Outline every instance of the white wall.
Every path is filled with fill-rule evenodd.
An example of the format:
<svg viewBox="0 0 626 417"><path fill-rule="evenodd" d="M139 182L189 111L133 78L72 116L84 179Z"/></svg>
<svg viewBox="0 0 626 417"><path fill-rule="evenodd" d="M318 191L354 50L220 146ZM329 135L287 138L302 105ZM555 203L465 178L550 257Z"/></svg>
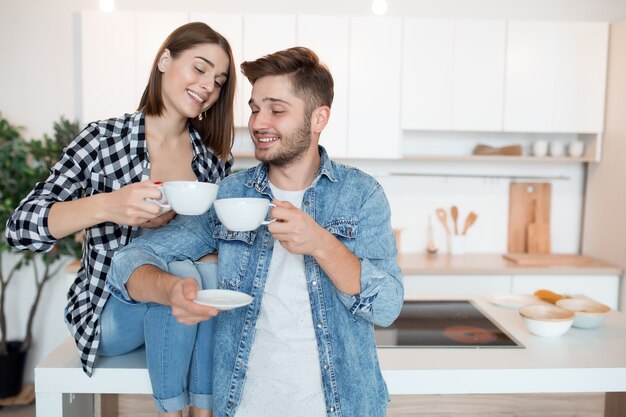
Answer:
<svg viewBox="0 0 626 417"><path fill-rule="evenodd" d="M98 8L98 0L0 0L0 112L12 122L27 127L27 137L36 137L51 130L52 122L62 116L81 119L79 11ZM553 182L553 246L556 251L578 251L580 235L580 218L583 190L583 170L581 166L568 164L555 166L530 164L512 166L496 165L417 163L410 171L423 173L446 172L480 175L476 178L401 176L389 176L374 172L384 186L392 205L394 225L404 229L402 250L423 250L425 227L428 215L436 207L457 204L463 216L469 210L475 210L480 216L470 238L469 247L478 252L500 252L506 249L507 194L509 178L497 179L479 176L488 172L493 175L566 175L570 180ZM411 0L389 0L389 16L492 18L597 21L616 21L626 17L626 2L621 0ZM368 15L370 2L365 0L321 0L315 1L275 0L266 1L250 0L211 1L206 0L116 0L120 10L189 10L203 12L333 14ZM63 275L47 285L37 317L35 346L30 359L30 368L67 335L62 314L68 280ZM11 299L12 323L25 320L20 315L33 291L29 274L25 271L18 276L11 289L16 298ZM20 325L11 330L10 336L22 337ZM443 247L441 228L435 225L436 238ZM32 372L25 377L32 381ZM116 59L105 55L101 59Z"/></svg>

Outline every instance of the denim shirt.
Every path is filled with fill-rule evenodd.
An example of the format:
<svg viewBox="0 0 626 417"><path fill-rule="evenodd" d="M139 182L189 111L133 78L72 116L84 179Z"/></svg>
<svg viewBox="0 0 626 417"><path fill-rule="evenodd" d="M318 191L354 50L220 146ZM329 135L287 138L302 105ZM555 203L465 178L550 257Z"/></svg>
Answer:
<svg viewBox="0 0 626 417"><path fill-rule="evenodd" d="M374 324L387 327L397 318L403 302L402 274L397 264L397 250L390 221L390 207L381 186L373 178L359 170L336 163L329 159L324 149L320 147L321 164L315 179L304 195L302 209L351 250L360 260L361 293L352 296L339 292L312 256L304 255L305 271L319 356L327 414L334 417L385 417L389 396L379 366L374 336ZM167 270L167 262L185 259L196 259L208 253L218 251L218 280L220 288L241 291L255 298L248 306L220 313L217 320L214 365L214 416L234 416L242 394L247 366L275 242L266 226L247 232L232 232L223 227L212 208L205 216L177 216L168 226L153 230L117 252L108 276L108 288L117 298L133 303L124 286L133 270L146 263ZM260 165L230 176L221 181L217 198L244 197L273 198L269 185L267 164Z"/></svg>

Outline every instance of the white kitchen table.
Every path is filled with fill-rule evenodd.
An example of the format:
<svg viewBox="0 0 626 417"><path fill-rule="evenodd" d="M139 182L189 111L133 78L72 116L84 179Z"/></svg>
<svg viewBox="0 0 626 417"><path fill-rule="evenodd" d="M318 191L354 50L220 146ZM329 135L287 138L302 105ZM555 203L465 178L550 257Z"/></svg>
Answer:
<svg viewBox="0 0 626 417"><path fill-rule="evenodd" d="M525 348L430 348L380 347L378 351L381 367L391 395L440 394L557 393L607 392L605 417L626 417L626 314L611 311L601 328L590 330L572 328L563 336L556 338L542 338L528 333L517 311L495 306L480 298L473 298L474 303L511 336L522 344ZM37 417L94 416L95 394L150 394L151 390L143 349L116 357L99 358L97 370L92 378L85 377L72 339L68 339L35 368L35 381Z"/></svg>
<svg viewBox="0 0 626 417"><path fill-rule="evenodd" d="M440 348L382 347L378 349L379 359L391 395L443 394L558 393L577 393L606 392L605 417L626 417L626 314L614 311L609 312L603 325L596 329L582 329L572 328L562 336L554 338L539 337L529 333L517 311L493 305L481 297L471 298L477 307L496 322L505 331L524 346L524 348Z"/></svg>

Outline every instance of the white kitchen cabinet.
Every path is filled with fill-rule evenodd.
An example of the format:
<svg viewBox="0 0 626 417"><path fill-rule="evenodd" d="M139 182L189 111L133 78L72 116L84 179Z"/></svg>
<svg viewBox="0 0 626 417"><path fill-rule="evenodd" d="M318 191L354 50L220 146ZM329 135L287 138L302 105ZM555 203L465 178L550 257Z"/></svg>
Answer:
<svg viewBox="0 0 626 417"><path fill-rule="evenodd" d="M82 119L84 123L119 116L125 113L133 112L139 103L136 97L136 66L135 55L136 51L135 12L123 12L103 13L99 11L85 11L81 14L82 110Z"/></svg>
<svg viewBox="0 0 626 417"><path fill-rule="evenodd" d="M168 35L176 29L188 22L188 13L184 12L143 12L135 14L135 89L133 97L135 103L135 107L137 107L148 82L149 76L156 54Z"/></svg>
<svg viewBox="0 0 626 417"><path fill-rule="evenodd" d="M200 21L207 24L226 38L230 44L233 55L236 73L237 84L234 104L235 108L234 115L236 127L247 127L248 119L249 114L248 105L249 96L244 96L244 90L243 85L250 84L240 72L240 65L243 60L243 15L239 14L199 13L192 13L190 16L190 21Z"/></svg>
<svg viewBox="0 0 626 417"><path fill-rule="evenodd" d="M402 81L402 103L401 124L403 129L430 130L450 130L452 123L452 100L454 49L454 20L417 19L408 18L403 21L403 58Z"/></svg>
<svg viewBox="0 0 626 417"><path fill-rule="evenodd" d="M353 17L351 21L350 44L348 139L348 152L351 157L362 158L399 158L401 150L400 103L401 80L398 76L401 70L402 20L397 18Z"/></svg>
<svg viewBox="0 0 626 417"><path fill-rule="evenodd" d="M460 20L455 23L454 63L453 68L452 130L471 131L501 131L502 127L505 64L506 24L501 20L492 20L488 21L478 20Z"/></svg>
<svg viewBox="0 0 626 417"><path fill-rule="evenodd" d="M597 133L603 131L604 98L608 40L608 25L604 23L582 22L549 22L511 21L508 25L504 131L585 133Z"/></svg>
<svg viewBox="0 0 626 417"><path fill-rule="evenodd" d="M243 57L244 61L255 60L265 55L295 46L296 34L296 15L251 14L243 16ZM242 75L240 84L243 88L243 96L244 100L246 125L250 113L248 103L251 96L252 87L246 78Z"/></svg>
<svg viewBox="0 0 626 417"><path fill-rule="evenodd" d="M510 293L511 287L511 275L406 275L403 282L405 295L405 299L411 299L423 297L435 297L445 299L445 297L474 296L489 294L506 294Z"/></svg>
<svg viewBox="0 0 626 417"><path fill-rule="evenodd" d="M598 276L580 275L514 275L512 282L512 293L519 294L531 294L540 289L547 289L557 293L574 295L578 294L586 296L605 304L613 309L617 309L618 304L620 281L620 277L607 275Z"/></svg>
<svg viewBox="0 0 626 417"><path fill-rule="evenodd" d="M498 131L502 129L502 112L506 27L503 20L484 20L416 19L408 18L404 20L403 43L402 128L408 130L427 130Z"/></svg>
<svg viewBox="0 0 626 417"><path fill-rule="evenodd" d="M345 16L320 16L302 15L297 17L297 34L296 39L298 45L308 47L317 53L321 62L327 65L332 74L334 82L334 96L329 123L321 135L320 142L326 149L331 158L348 157L348 95L349 73L350 29L350 18Z"/></svg>

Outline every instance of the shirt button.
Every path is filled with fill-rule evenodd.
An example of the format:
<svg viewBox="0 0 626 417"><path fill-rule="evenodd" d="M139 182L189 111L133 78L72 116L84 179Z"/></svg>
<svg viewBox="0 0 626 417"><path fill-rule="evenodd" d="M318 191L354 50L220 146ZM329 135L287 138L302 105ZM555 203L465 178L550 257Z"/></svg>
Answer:
<svg viewBox="0 0 626 417"><path fill-rule="evenodd" d="M316 281L312 281L311 285L312 283L312 286L316 286L317 284L317 282Z"/></svg>
<svg viewBox="0 0 626 417"><path fill-rule="evenodd" d="M333 408L332 406L330 409L330 412L334 412L335 410L334 406Z"/></svg>
<svg viewBox="0 0 626 417"><path fill-rule="evenodd" d="M325 370L328 370L329 369L329 365L327 364L325 364L324 367Z"/></svg>
<svg viewBox="0 0 626 417"><path fill-rule="evenodd" d="M304 205L307 206L311 205L310 204L309 201L304 201Z"/></svg>
<svg viewBox="0 0 626 417"><path fill-rule="evenodd" d="M322 328L322 324L320 323L319 323L316 325L318 326L316 327L321 329Z"/></svg>

